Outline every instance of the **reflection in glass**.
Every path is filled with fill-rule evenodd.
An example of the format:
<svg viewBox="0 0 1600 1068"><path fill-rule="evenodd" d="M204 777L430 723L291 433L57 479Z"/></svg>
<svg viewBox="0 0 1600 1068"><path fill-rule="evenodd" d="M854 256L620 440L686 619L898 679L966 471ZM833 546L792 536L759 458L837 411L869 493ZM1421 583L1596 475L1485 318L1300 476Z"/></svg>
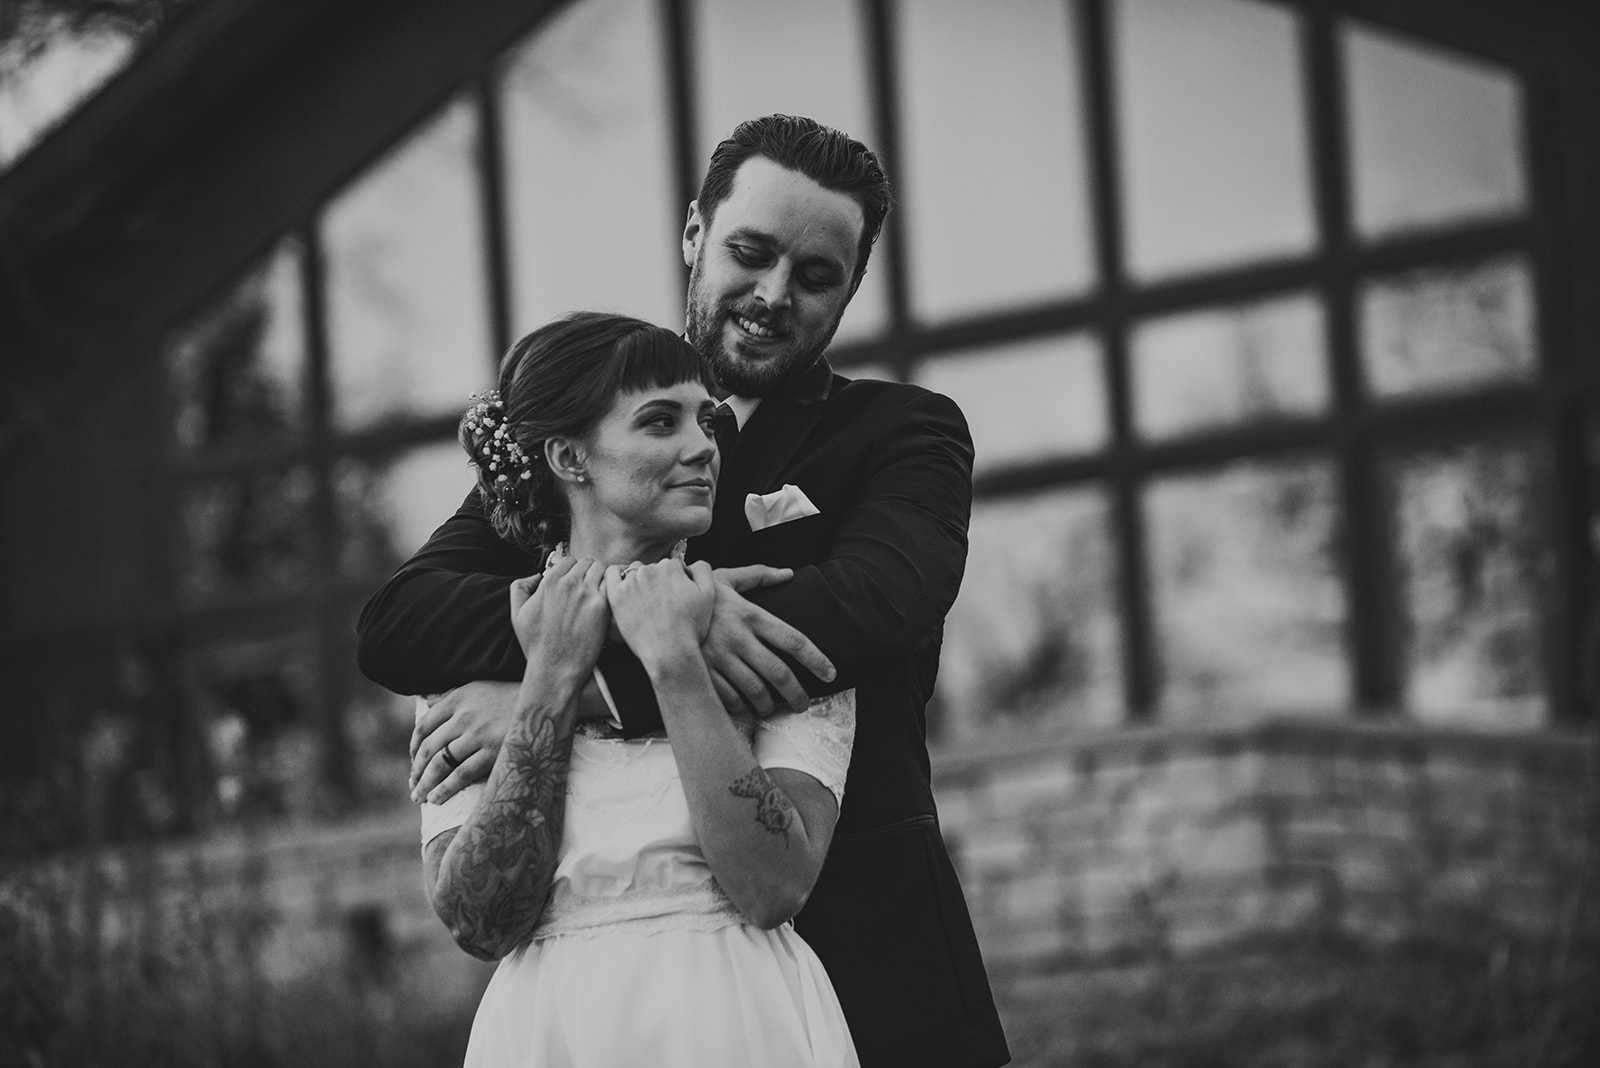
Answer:
<svg viewBox="0 0 1600 1068"><path fill-rule="evenodd" d="M1539 726L1546 712L1545 661L1556 594L1548 577L1554 574L1552 550L1542 525L1542 457L1529 447L1502 443L1485 443L1400 457L1390 465L1406 622L1407 707L1422 719L1511 728Z"/></svg>
<svg viewBox="0 0 1600 1068"><path fill-rule="evenodd" d="M1142 323L1132 333L1131 348L1136 426L1140 433L1153 439L1247 421L1320 412L1327 407L1329 388L1324 358L1321 307L1313 297L1299 296L1262 303L1171 316Z"/></svg>
<svg viewBox="0 0 1600 1068"><path fill-rule="evenodd" d="M1031 0L993 5L941 0L899 5L904 162L899 169L900 200L905 212L912 306L916 319L929 324L1001 307L1063 298L1092 284L1094 236L1090 229L1079 73L1068 67L1077 50L1067 6L1056 0Z"/></svg>
<svg viewBox="0 0 1600 1068"><path fill-rule="evenodd" d="M308 507L314 490L311 472L298 467L282 472L264 472L197 480L184 487L182 513L186 552L182 562L183 594L191 601L239 595L288 593L304 587L311 578L314 536Z"/></svg>
<svg viewBox="0 0 1600 1068"><path fill-rule="evenodd" d="M476 483L467 457L458 443L452 440L425 445L386 457L377 465L347 459L335 469L333 488L342 540L341 567L347 575L386 575L423 544L458 508Z"/></svg>
<svg viewBox="0 0 1600 1068"><path fill-rule="evenodd" d="M1191 270L1223 267L1244 259L1309 251L1314 238L1300 62L1296 39L1297 14L1281 7L1242 0L1119 0L1113 5L1121 153L1124 160L1129 272L1142 279Z"/></svg>
<svg viewBox="0 0 1600 1068"><path fill-rule="evenodd" d="M587 0L566 6L538 28L505 69L503 122L513 285L513 336L519 336L560 314L579 309L618 311L677 329L682 325L684 292L679 238L686 205L679 204L670 145L659 6L646 0Z"/></svg>
<svg viewBox="0 0 1600 1068"><path fill-rule="evenodd" d="M344 691L347 695L340 719L348 739L353 765L352 779L357 797L379 804L389 804L396 795L397 783L403 788L409 773L408 749L416 712L416 698L395 694L369 681L357 670L354 656L346 660L348 672ZM348 611L343 633L355 634L359 606L352 605Z"/></svg>
<svg viewBox="0 0 1600 1068"><path fill-rule="evenodd" d="M1522 157L1521 102L1519 86L1511 74L1466 56L1445 52L1432 45L1417 47L1392 36L1352 26L1344 33L1355 225L1361 234L1371 237L1407 228L1515 212L1524 207L1526 193Z"/></svg>
<svg viewBox="0 0 1600 1068"><path fill-rule="evenodd" d="M976 470L1092 451L1106 444L1109 428L1100 346L1092 336L1077 334L1015 343L978 352L932 358L920 363L915 372L916 383L954 398L965 413L974 438Z"/></svg>
<svg viewBox="0 0 1600 1068"><path fill-rule="evenodd" d="M809 0L805 4L780 0L696 0L691 5L699 111L697 164L700 174L714 147L743 120L774 113L802 115L843 131L872 148L881 149L870 116L866 56L859 4L853 0ZM841 323L836 340L841 343L881 334L888 324L884 248L881 239L869 262L869 268Z"/></svg>
<svg viewBox="0 0 1600 1068"><path fill-rule="evenodd" d="M1117 725L1122 719L1120 636L1116 598L1116 563L1105 495L1097 489L1073 488L1025 499L979 501L973 512L967 568L960 596L948 617L935 700L941 740L953 742L1005 733L1009 726L1034 734L1042 729Z"/></svg>
<svg viewBox="0 0 1600 1068"><path fill-rule="evenodd" d="M186 694L204 731L213 777L213 812L224 819L249 819L316 814L328 801L321 783L317 718L312 695L315 690L315 653L304 637L276 636L203 646L189 651Z"/></svg>
<svg viewBox="0 0 1600 1068"><path fill-rule="evenodd" d="M9 708L28 711L27 730L12 732L4 777L0 777L0 804L7 816L0 824L0 854L9 858L77 845L147 839L153 834L191 829L200 814L192 803L192 743L182 702L174 699L165 637L134 638L129 634L106 645L77 632L46 643L31 643L27 653L6 658L6 697Z"/></svg>
<svg viewBox="0 0 1600 1068"><path fill-rule="evenodd" d="M1379 396L1469 388L1485 382L1530 377L1534 370L1532 284L1525 264L1508 260L1466 267L1433 268L1369 283L1361 302L1363 348L1370 391Z"/></svg>
<svg viewBox="0 0 1600 1068"><path fill-rule="evenodd" d="M305 397L305 344L300 275L301 256L298 244L286 240L261 264L168 341L164 351L177 442L185 448L217 447L252 448L280 442L305 428L307 421Z"/></svg>
<svg viewBox="0 0 1600 1068"><path fill-rule="evenodd" d="M1347 699L1349 686L1343 648L1345 609L1335 545L1337 528L1333 465L1319 458L1289 461L1241 462L1211 473L1164 479L1151 485L1146 497L1152 593L1161 675L1162 716L1169 721L1230 719L1263 712L1336 711Z"/></svg>
<svg viewBox="0 0 1600 1068"><path fill-rule="evenodd" d="M126 66L137 47L136 33L116 19L117 8L107 12L114 26L80 31L53 5L17 4L7 16L9 34L0 37L0 63L6 70L0 82L0 169L10 164L64 120L114 74Z"/></svg>
<svg viewBox="0 0 1600 1068"><path fill-rule="evenodd" d="M337 427L356 430L405 416L448 413L462 408L473 391L489 387L495 360L488 325L480 215L473 168L476 134L473 111L463 102L450 107L329 205L323 222L327 263L332 407Z"/></svg>

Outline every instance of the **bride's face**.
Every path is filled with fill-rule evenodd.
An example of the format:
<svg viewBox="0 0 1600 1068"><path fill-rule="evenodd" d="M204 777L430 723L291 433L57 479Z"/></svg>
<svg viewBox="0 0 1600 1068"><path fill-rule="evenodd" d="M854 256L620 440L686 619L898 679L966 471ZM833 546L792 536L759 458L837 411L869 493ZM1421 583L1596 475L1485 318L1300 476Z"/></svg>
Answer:
<svg viewBox="0 0 1600 1068"><path fill-rule="evenodd" d="M678 539L702 533L710 527L716 482L720 466L712 425L715 401L698 381L621 393L587 437L585 471L599 515L610 518L632 537Z"/></svg>

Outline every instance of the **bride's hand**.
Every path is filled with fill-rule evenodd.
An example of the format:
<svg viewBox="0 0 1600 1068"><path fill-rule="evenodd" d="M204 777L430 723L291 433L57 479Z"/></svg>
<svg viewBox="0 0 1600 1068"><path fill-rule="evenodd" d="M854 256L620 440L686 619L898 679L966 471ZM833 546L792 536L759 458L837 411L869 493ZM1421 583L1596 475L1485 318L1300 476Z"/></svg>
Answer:
<svg viewBox="0 0 1600 1068"><path fill-rule="evenodd" d="M607 633L611 615L605 589L605 567L596 561L568 558L557 559L542 576L518 580L510 585L510 598L513 629L528 661L558 664L576 671L589 672L597 659Z"/></svg>
<svg viewBox="0 0 1600 1068"><path fill-rule="evenodd" d="M709 628L715 593L712 568L703 561L685 567L679 561L668 559L649 565L610 566L605 571L605 589L613 617L624 640L647 667L673 657L699 656L699 646Z"/></svg>

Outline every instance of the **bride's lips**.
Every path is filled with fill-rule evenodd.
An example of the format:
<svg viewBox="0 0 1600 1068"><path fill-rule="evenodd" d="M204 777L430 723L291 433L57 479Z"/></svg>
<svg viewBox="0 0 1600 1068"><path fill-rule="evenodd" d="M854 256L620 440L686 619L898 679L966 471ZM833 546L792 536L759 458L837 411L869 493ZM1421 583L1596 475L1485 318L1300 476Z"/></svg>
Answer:
<svg viewBox="0 0 1600 1068"><path fill-rule="evenodd" d="M699 490L710 492L714 491L714 483L711 479L705 478L695 478L672 484L671 488L681 488Z"/></svg>

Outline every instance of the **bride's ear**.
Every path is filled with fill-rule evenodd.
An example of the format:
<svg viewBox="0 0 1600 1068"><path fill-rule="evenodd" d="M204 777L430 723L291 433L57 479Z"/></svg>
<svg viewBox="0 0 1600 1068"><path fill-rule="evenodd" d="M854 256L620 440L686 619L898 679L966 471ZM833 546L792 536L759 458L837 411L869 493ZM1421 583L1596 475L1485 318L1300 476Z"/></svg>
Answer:
<svg viewBox="0 0 1600 1068"><path fill-rule="evenodd" d="M553 436L543 442L544 459L557 479L570 483L583 483L587 481L587 475L585 469L585 454L581 444L571 437Z"/></svg>

